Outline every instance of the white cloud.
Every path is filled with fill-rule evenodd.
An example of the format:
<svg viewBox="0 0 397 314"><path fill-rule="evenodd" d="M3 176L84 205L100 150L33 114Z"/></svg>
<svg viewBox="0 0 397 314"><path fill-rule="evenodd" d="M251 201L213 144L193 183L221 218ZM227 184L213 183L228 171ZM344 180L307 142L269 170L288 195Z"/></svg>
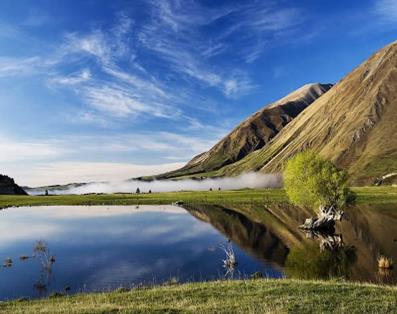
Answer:
<svg viewBox="0 0 397 314"><path fill-rule="evenodd" d="M78 34L74 33L67 34L65 37L66 41L62 48L65 52L65 54L76 53L84 53L98 58L100 62L107 63L111 60L112 52L106 41L105 36L101 31L97 30L92 33L85 36L79 36Z"/></svg>
<svg viewBox="0 0 397 314"><path fill-rule="evenodd" d="M19 58L4 57L0 57L0 77L9 77L19 75L17 76L31 75L36 73L43 65L39 57Z"/></svg>
<svg viewBox="0 0 397 314"><path fill-rule="evenodd" d="M242 20L241 25L248 28L255 30L257 32L275 32L284 30L292 27L302 22L301 11L297 9L293 8L289 8L277 10L272 9L266 5L264 6L257 6L251 7L246 11L242 13L246 17Z"/></svg>
<svg viewBox="0 0 397 314"><path fill-rule="evenodd" d="M88 86L83 89L84 99L89 105L96 109L119 117L136 116L140 114L150 115L155 117L170 118L178 114L178 110L149 99L144 99L140 100L142 97L133 90L116 84L109 85L103 84L99 85L92 85Z"/></svg>
<svg viewBox="0 0 397 314"><path fill-rule="evenodd" d="M66 35L66 40L62 48L62 58L66 60L71 57L77 58L92 57L96 59L100 70L106 76L95 76L86 70L81 71L78 75L66 76L56 75L48 82L66 86L73 85L73 90L81 99L85 103L98 112L108 116L114 116L120 118L136 118L140 116L174 119L180 115L180 110L178 106L178 97L166 90L165 86L153 77L142 67L134 61L134 54L129 45L129 31L132 26L132 21L124 15L119 15L119 21L108 33L98 29L88 34L80 34L74 33ZM126 70L122 70L117 64L120 57L132 57L133 65ZM94 119L85 119L89 123L93 123Z"/></svg>
<svg viewBox="0 0 397 314"><path fill-rule="evenodd" d="M0 136L0 163L16 162L20 162L28 160L40 160L53 158L58 157L65 153L65 149L60 146L58 142L54 141L22 141L12 140L4 136Z"/></svg>
<svg viewBox="0 0 397 314"><path fill-rule="evenodd" d="M149 175L161 173L181 167L190 157L211 147L219 139L215 135L209 139L165 132L150 133L124 134L104 136L84 136L64 137L56 139L22 141L0 136L0 172L15 178L19 184L28 185L41 185L77 182L112 180L121 180L143 175ZM136 151L144 157L145 154L159 156L166 162L157 164L139 165L133 162L94 162L98 155L121 156L129 156ZM67 160L83 160L72 162ZM175 161L170 164L167 160Z"/></svg>
<svg viewBox="0 0 397 314"><path fill-rule="evenodd" d="M223 44L219 43L210 51L198 33L198 28L203 25L207 25L231 12L231 9L221 10L210 10L201 6L199 7L196 2L191 2L182 4L178 1L160 2L154 2L152 8L152 19L146 26L142 28L138 36L140 43L148 49L153 51L160 57L167 61L173 70L208 86L218 88L228 97L242 94L254 87L247 74L241 83L239 77L231 77L226 71L215 68L211 66L206 62L206 58L221 52L225 48ZM232 80L236 81L235 88L229 88L225 82ZM200 11L200 15L196 13L195 10ZM201 51L198 47L204 47Z"/></svg>
<svg viewBox="0 0 397 314"><path fill-rule="evenodd" d="M377 0L375 6L375 10L377 14L381 17L383 22L388 22L386 23L392 22L396 22L397 20L397 1L393 0Z"/></svg>
<svg viewBox="0 0 397 314"><path fill-rule="evenodd" d="M77 73L72 74L68 76L60 76L56 75L49 80L49 82L53 84L68 85L76 85L90 80L92 76L91 71L87 68L82 70Z"/></svg>
<svg viewBox="0 0 397 314"><path fill-rule="evenodd" d="M64 113L63 116L68 121L71 123L76 124L91 124L96 126L100 126L106 128L106 127L110 127L114 124L113 123L110 119L106 119L104 116L92 111L78 110L80 111L72 111L68 113Z"/></svg>
<svg viewBox="0 0 397 314"><path fill-rule="evenodd" d="M12 165L5 167L8 175L12 176L19 185L38 186L60 184L64 184L76 182L91 182L114 181L120 181L135 177L146 175L152 175L174 170L181 167L185 163L169 163L149 165L141 165L130 163L94 162L79 162L56 162L36 163L27 165L23 164L19 165Z"/></svg>

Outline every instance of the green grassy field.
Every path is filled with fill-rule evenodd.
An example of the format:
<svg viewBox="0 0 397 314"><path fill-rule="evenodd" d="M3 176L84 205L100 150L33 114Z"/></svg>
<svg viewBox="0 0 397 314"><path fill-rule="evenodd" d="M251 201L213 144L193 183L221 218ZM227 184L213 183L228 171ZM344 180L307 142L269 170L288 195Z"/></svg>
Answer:
<svg viewBox="0 0 397 314"><path fill-rule="evenodd" d="M283 189L261 189L263 190L243 189L245 190L227 191L196 191L159 193L145 194L108 194L98 195L94 194L86 195L37 196L20 196L0 195L0 208L15 206L63 205L122 205L169 204L176 201L182 200L187 203L231 204L276 203L288 202L288 199ZM356 203L377 204L397 202L397 187L359 187L351 189L357 194Z"/></svg>
<svg viewBox="0 0 397 314"><path fill-rule="evenodd" d="M259 280L229 281L196 283L140 289L136 289L128 291L119 290L109 293L96 293L54 297L40 300L4 302L0 304L0 313L397 313L397 288L393 287L379 286L337 282L301 281L282 279L280 280Z"/></svg>

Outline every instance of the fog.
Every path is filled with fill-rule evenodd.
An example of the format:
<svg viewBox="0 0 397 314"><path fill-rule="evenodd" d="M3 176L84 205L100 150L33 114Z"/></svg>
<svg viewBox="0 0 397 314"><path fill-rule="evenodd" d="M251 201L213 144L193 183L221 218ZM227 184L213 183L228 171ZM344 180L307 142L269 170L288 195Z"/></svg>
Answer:
<svg viewBox="0 0 397 314"><path fill-rule="evenodd" d="M158 180L149 182L136 180L116 182L90 183L77 187L73 187L63 190L51 190L51 194L76 194L99 193L135 193L138 187L141 193L147 193L150 189L153 193L158 192L185 191L204 191L212 189L233 190L245 188L273 188L282 186L282 177L278 174L264 174L251 172L235 177L211 178L200 180L194 180L190 179L182 180Z"/></svg>

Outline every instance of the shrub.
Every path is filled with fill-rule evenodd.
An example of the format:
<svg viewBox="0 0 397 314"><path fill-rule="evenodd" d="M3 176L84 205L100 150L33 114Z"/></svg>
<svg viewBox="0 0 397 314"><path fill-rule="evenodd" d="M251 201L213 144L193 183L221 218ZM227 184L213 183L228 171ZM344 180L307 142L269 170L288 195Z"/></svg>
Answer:
<svg viewBox="0 0 397 314"><path fill-rule="evenodd" d="M349 190L347 184L347 174L344 170L339 170L333 163L322 158L314 152L309 150L298 154L287 162L284 172L284 184L287 195L292 203L299 206L313 208L317 208L320 206L334 206L339 209L346 203L349 198Z"/></svg>

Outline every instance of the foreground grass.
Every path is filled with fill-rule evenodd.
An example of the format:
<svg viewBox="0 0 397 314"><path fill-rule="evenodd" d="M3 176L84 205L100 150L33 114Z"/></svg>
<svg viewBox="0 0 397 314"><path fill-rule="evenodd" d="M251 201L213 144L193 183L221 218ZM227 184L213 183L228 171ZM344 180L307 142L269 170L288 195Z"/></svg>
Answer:
<svg viewBox="0 0 397 314"><path fill-rule="evenodd" d="M243 189L245 190L227 191L195 191L141 194L105 194L99 195L95 194L83 195L34 196L0 195L0 208L15 206L63 205L120 205L169 204L181 200L187 203L225 204L233 204L278 203L288 202L288 199L283 189ZM397 203L397 187L357 187L352 189L357 195L356 203L367 204Z"/></svg>
<svg viewBox="0 0 397 314"><path fill-rule="evenodd" d="M109 293L100 293L82 294L29 301L0 302L0 313L113 313L117 312L126 313L176 313L180 312L193 313L397 313L397 288L391 287L335 282L301 281L283 279L281 280L256 280L195 283L171 286L165 286L146 289L137 289L129 291L116 291Z"/></svg>

